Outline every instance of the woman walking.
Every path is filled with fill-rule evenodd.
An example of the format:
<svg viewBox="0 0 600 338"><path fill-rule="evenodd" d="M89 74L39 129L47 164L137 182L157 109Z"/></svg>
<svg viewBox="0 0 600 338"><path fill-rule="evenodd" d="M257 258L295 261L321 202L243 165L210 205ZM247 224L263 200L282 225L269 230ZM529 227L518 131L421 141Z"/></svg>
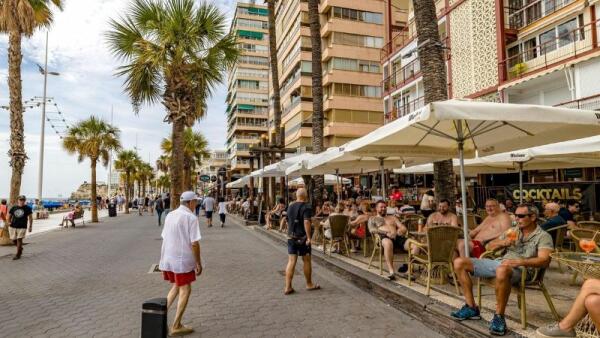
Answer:
<svg viewBox="0 0 600 338"><path fill-rule="evenodd" d="M224 197L219 197L218 199L218 203L219 215L221 223L221 227L224 227L226 218L226 207L227 205L224 199Z"/></svg>
<svg viewBox="0 0 600 338"><path fill-rule="evenodd" d="M160 228L161 224L161 218L162 214L164 211L164 202L160 195L157 195L155 198L154 203L154 207L156 211L158 218L158 225Z"/></svg>

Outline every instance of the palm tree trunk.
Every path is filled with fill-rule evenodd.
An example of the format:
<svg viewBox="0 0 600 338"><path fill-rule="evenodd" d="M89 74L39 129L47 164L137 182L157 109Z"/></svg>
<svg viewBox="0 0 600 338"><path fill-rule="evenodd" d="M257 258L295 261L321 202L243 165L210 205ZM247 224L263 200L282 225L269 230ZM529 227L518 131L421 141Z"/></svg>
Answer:
<svg viewBox="0 0 600 338"><path fill-rule="evenodd" d="M8 62L9 64L9 74L8 81L10 100L10 126L11 130L10 139L10 149L9 153L12 170L10 188L9 205L15 205L20 192L23 171L26 159L26 155L24 145L24 127L23 116L22 93L21 70L22 55L21 50L21 33L12 31L9 34Z"/></svg>
<svg viewBox="0 0 600 338"><path fill-rule="evenodd" d="M129 210L130 192L130 172L128 171L126 171L125 194L125 213L128 214L129 214Z"/></svg>
<svg viewBox="0 0 600 338"><path fill-rule="evenodd" d="M98 221L97 196L97 179L96 170L97 160L95 159L91 159L91 223L97 223Z"/></svg>
<svg viewBox="0 0 600 338"><path fill-rule="evenodd" d="M172 132L172 148L170 172L171 178L171 210L178 208L180 196L183 191L183 178L184 174L183 170L184 158L184 154L182 150L184 147L184 140L183 136L185 127L185 120L181 118L173 121Z"/></svg>
<svg viewBox="0 0 600 338"><path fill-rule="evenodd" d="M183 186L183 190L191 190L192 188L191 170L191 166L188 161L184 161L184 167Z"/></svg>
<svg viewBox="0 0 600 338"><path fill-rule="evenodd" d="M448 91L446 67L438 29L438 23L434 0L420 0L418 1L413 1L415 21L417 30L417 35L420 43L427 41L429 42L420 46L418 51L422 75L423 73L424 99L425 104L437 101L443 101L448 99ZM439 161L434 163L434 169L435 193L437 201L444 199L448 199L452 208L455 204L454 174L452 160Z"/></svg>
<svg viewBox="0 0 600 338"><path fill-rule="evenodd" d="M312 49L312 89L313 103L312 126L312 139L313 153L317 154L322 152L324 147L323 124L323 96L322 73L322 56L319 11L319 0L308 0L308 11L310 26ZM313 200L316 205L321 205L323 197L324 180L322 175L313 177Z"/></svg>
<svg viewBox="0 0 600 338"><path fill-rule="evenodd" d="M268 8L269 36L270 66L273 91L274 117L275 138L274 142L276 146L283 147L284 145L284 141L283 134L281 130L281 120L282 114L280 100L280 90L278 68L278 61L276 41L275 5L275 0L267 0Z"/></svg>

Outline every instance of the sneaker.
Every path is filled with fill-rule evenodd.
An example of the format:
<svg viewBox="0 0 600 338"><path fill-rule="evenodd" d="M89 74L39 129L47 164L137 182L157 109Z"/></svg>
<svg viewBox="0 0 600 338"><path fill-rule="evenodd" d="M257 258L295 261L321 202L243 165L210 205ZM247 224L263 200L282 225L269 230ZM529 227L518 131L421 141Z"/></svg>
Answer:
<svg viewBox="0 0 600 338"><path fill-rule="evenodd" d="M503 315L495 314L490 324L490 326L489 330L490 334L499 336L503 336L507 333L507 329L505 319Z"/></svg>
<svg viewBox="0 0 600 338"><path fill-rule="evenodd" d="M478 308L479 307L471 307L466 304L462 307L462 308L458 310L451 313L451 317L452 317L457 320L461 321L466 320L477 320L481 319L480 312Z"/></svg>
<svg viewBox="0 0 600 338"><path fill-rule="evenodd" d="M392 281L396 279L395 275L394 273L390 273L387 277L388 280Z"/></svg>
<svg viewBox="0 0 600 338"><path fill-rule="evenodd" d="M536 331L537 337L542 338L559 338L576 337L576 332L572 329L567 331L560 329L558 323L554 323L556 324L549 325L545 327L539 328Z"/></svg>

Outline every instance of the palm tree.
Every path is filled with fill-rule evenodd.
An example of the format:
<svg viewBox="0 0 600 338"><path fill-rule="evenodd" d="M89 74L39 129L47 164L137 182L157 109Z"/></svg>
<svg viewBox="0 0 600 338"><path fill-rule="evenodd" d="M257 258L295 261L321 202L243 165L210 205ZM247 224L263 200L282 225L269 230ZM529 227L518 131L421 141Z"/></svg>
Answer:
<svg viewBox="0 0 600 338"><path fill-rule="evenodd" d="M163 175L158 178L157 179L157 185L159 189L163 192L170 187L170 180L168 175Z"/></svg>
<svg viewBox="0 0 600 338"><path fill-rule="evenodd" d="M146 188L149 184L149 181L151 181L154 175L153 168L149 163L141 161L138 165L136 175L136 179L138 182L138 192L144 196L146 195Z"/></svg>
<svg viewBox="0 0 600 338"><path fill-rule="evenodd" d="M111 20L112 29L108 34L108 41L113 54L126 64L118 68L117 75L125 77L125 90L132 100L134 107L137 111L142 103L153 104L161 101L167 111L164 121L172 124L172 141L174 150L182 149L184 141L183 136L186 127L190 127L206 114L206 99L210 97L215 86L222 81L226 70L233 66L239 54L235 34L227 34L226 18L214 5L204 2L197 6L194 0L134 0L121 20ZM183 152L173 151L171 155L170 171L171 181L171 207L176 208L179 204L179 198L184 186L184 161Z"/></svg>
<svg viewBox="0 0 600 338"><path fill-rule="evenodd" d="M194 131L190 128L186 128L184 132L184 143L182 148L180 149L183 154L184 160L184 181L184 189L187 190L192 189L193 184L192 181L192 176L195 168L200 165L203 158L207 158L209 156L208 149L208 142L204 136L198 131ZM168 154L172 153L173 149L173 144L171 140L166 138L161 142L161 147L164 152Z"/></svg>
<svg viewBox="0 0 600 338"><path fill-rule="evenodd" d="M116 161L114 163L115 169L120 170L124 173L125 179L125 213L129 214L129 203L132 191L131 187L132 183L132 178L135 174L137 165L140 160L136 152L132 150L123 150L118 153Z"/></svg>
<svg viewBox="0 0 600 338"><path fill-rule="evenodd" d="M108 165L110 152L119 150L121 146L119 138L120 134L119 129L93 116L88 119L82 121L70 128L63 140L63 146L68 153L73 154L78 154L78 159L81 163L85 158L89 158L91 163L91 206L92 222L98 222L97 201L97 186L96 167L99 160L104 167Z"/></svg>
<svg viewBox="0 0 600 338"><path fill-rule="evenodd" d="M324 147L323 124L324 117L323 110L322 60L321 37L321 30L319 12L319 0L308 0L308 14L310 25L312 52L312 91L313 101L312 124L312 143L313 153L317 154L322 152ZM323 176L314 176L312 179L312 184L305 182L305 185L312 185L313 190L312 198L316 205L321 205L324 187L324 180Z"/></svg>
<svg viewBox="0 0 600 338"><path fill-rule="evenodd" d="M415 20L419 41L429 41L419 45L418 52L421 67L421 71L423 75L424 99L425 104L437 101L443 101L448 99L447 73L444 58L444 53L439 35L437 18L435 4L435 0L421 0L417 1L413 1ZM452 159L434 162L434 177L437 200L449 199L451 207L455 205L454 173Z"/></svg>
<svg viewBox="0 0 600 338"><path fill-rule="evenodd" d="M53 14L50 3L62 11L63 0L0 0L0 32L9 34L8 51L8 82L10 101L10 127L11 131L9 156L12 169L9 200L10 205L15 204L20 191L22 176L25 164L27 158L24 145L24 129L23 114L21 68L22 59L21 44L22 36L31 37L37 28L50 26L53 20Z"/></svg>
<svg viewBox="0 0 600 338"><path fill-rule="evenodd" d="M276 41L275 5L276 0L265 0L268 7L269 40L269 47L270 65L272 84L273 89L274 125L275 136L273 142L273 144L279 147L283 147L284 143L283 134L281 128L281 123L282 113L280 99L280 90L278 68L278 61Z"/></svg>

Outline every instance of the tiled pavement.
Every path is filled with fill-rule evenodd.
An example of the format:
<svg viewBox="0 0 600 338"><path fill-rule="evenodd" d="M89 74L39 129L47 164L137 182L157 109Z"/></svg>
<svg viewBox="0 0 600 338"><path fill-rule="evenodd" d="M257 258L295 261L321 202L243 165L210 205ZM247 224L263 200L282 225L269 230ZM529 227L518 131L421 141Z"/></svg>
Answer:
<svg viewBox="0 0 600 338"><path fill-rule="evenodd" d="M12 248L0 247L0 337L138 337L140 330L140 308L143 300L166 295L169 287L159 274L148 274L151 264L157 263L160 251L160 229L156 226L154 217L134 215L105 219L101 223L64 231L55 231L31 238L20 261L11 261ZM283 248L261 238L253 232L235 225L208 229L203 222L201 226L204 238L201 244L205 268L203 274L195 284L184 322L196 328L195 337L282 337L335 337L441 337L418 321L390 307L319 266L315 266L315 280L323 286L323 290L312 292L303 291L303 278L299 273L295 278L296 295L282 296L284 266L286 262L286 254Z"/></svg>

